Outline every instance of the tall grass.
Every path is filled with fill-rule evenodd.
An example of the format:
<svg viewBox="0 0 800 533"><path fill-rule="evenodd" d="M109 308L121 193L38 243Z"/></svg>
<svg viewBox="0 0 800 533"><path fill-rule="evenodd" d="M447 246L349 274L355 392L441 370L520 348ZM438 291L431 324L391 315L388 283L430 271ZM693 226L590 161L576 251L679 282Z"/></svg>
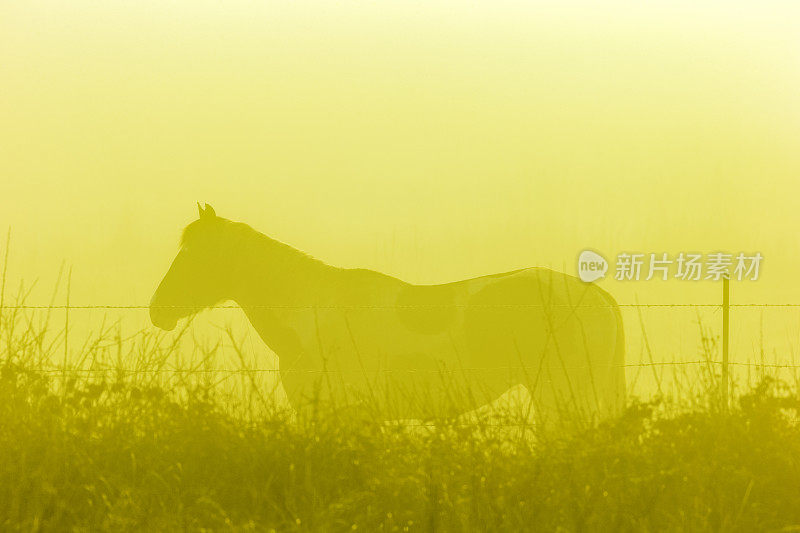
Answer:
<svg viewBox="0 0 800 533"><path fill-rule="evenodd" d="M714 394L717 377L710 365L700 384L679 402L664 396L649 402L632 401L622 415L584 429L563 434L539 433L515 412L490 419L442 419L426 425L394 424L346 416L322 404L296 415L275 401L271 382L247 364L245 350L230 337L240 356L240 368L218 372L218 347L206 347L189 336L189 326L169 337L146 330L125 338L117 324L108 324L76 348L70 363L61 360L65 332L52 323L50 313L27 314L19 305L6 305L0 312L0 524L2 531L354 531L743 531L800 529L800 437L797 390L765 377L756 388L739 394L730 409L720 405ZM179 356L187 342L193 351L190 358ZM20 290L15 304L22 302L27 291Z"/></svg>

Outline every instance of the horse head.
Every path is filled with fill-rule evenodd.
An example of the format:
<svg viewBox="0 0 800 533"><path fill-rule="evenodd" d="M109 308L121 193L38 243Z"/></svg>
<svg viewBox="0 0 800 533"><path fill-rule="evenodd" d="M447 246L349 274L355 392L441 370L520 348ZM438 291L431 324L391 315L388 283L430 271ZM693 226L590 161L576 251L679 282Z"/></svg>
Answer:
<svg viewBox="0 0 800 533"><path fill-rule="evenodd" d="M227 220L217 216L213 208L207 204L204 209L198 202L199 219L186 226L181 241L181 248L151 299L149 309L151 321L156 326L165 330L173 330L179 319L192 315L204 309L212 306L228 298L230 279L229 264L230 260L223 234Z"/></svg>

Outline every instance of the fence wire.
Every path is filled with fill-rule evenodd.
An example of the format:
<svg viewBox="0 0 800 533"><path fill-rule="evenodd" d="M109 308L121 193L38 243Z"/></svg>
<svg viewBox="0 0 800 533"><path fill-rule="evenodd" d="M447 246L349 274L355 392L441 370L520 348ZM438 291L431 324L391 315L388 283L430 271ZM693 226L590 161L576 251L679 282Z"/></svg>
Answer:
<svg viewBox="0 0 800 533"><path fill-rule="evenodd" d="M65 372L74 374L101 374L152 375L165 372L177 374L243 374L252 373L271 374L299 372L317 374L334 374L347 372L343 370L258 368L225 369L221 368L201 369L162 368L158 369L81 368L70 368ZM510 308L563 307L574 308L578 306L567 304L471 304L458 305L436 304L416 304L410 305L255 305L248 308L297 310L304 309L327 310L376 309L478 308ZM800 364L781 363L721 361L708 359L704 360L674 361L655 361L614 365L613 368L631 368L708 365L754 368L800 369ZM94 305L52 304L48 305L6 304L0 306L0 310L146 310L155 308L162 309L196 309L196 307L172 305L166 306L134 305ZM526 371L528 367L467 367L455 369L384 369L376 371L382 373L428 373L435 374L467 372L504 371ZM725 306L721 303L620 303L615 307L624 308L682 308L719 309ZM726 306L732 308L800 308L800 303L731 303ZM239 305L228 304L210 307L206 309L242 309ZM66 368L39 369L42 373L63 374ZM592 308L615 308L613 305L593 305ZM139 334L135 334L120 340L129 340ZM111 345L104 345L100 348L109 348ZM364 372L361 370L351 370L350 372Z"/></svg>
<svg viewBox="0 0 800 533"><path fill-rule="evenodd" d="M246 307L260 309L407 309L430 308L510 308L563 307L572 308L581 306L566 304L459 304L454 305L442 304L415 304L413 305L279 305L252 305ZM40 310L93 309L141 310L158 309L196 309L196 306L163 305L159 306L139 305L3 305L0 309ZM724 305L719 303L698 304L688 303L622 303L615 305L593 305L584 307L601 308L720 308ZM757 308L800 308L800 303L741 303L728 305L732 308L752 307ZM242 309L237 305L218 305L206 309Z"/></svg>

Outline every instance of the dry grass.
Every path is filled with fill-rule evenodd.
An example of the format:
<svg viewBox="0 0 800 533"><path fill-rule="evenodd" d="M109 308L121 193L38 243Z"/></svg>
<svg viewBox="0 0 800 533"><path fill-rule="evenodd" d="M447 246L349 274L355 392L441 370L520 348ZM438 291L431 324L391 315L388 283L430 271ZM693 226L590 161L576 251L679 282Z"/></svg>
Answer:
<svg viewBox="0 0 800 533"><path fill-rule="evenodd" d="M715 530L774 530L800 525L800 433L795 417L798 401L795 392L769 380L739 399L730 410L722 409L709 395L678 406L667 401L632 403L622 416L570 435L535 435L535 428L439 420L436 424L413 428L342 417L319 404L311 416L296 417L271 402L257 374L247 369L218 375L213 369L214 350L206 350L180 368L175 361L178 343L193 342L183 334L167 338L145 332L125 339L111 326L83 345L78 360L67 371L51 362L59 359L62 333L50 334L48 321L6 308L0 321L0 458L0 528L8 531L161 530L392 531L559 530L568 531ZM714 387L699 387L700 394L713 395Z"/></svg>
<svg viewBox="0 0 800 533"><path fill-rule="evenodd" d="M711 364L679 400L664 398L647 403L632 401L621 416L573 432L543 434L513 410L489 420L439 420L427 425L390 424L349 416L321 403L297 416L279 405L267 378L248 365L245 350L229 337L240 364L233 371L219 371L218 347L204 348L182 331L167 337L147 330L125 338L115 324L104 327L75 351L67 367L63 328L53 326L49 309L34 314L0 303L0 527L4 531L273 531L751 531L800 529L800 429L797 422L798 390L763 376L758 386L738 395L731 409L719 404L717 377ZM710 359L714 343L705 337L700 350ZM20 291L15 304L23 303L26 291ZM188 343L192 357L183 358Z"/></svg>

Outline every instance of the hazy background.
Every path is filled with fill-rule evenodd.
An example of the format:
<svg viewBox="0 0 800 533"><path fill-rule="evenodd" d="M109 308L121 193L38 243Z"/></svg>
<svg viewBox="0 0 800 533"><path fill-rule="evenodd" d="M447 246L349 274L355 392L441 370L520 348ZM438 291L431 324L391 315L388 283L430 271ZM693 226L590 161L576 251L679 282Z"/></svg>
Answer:
<svg viewBox="0 0 800 533"><path fill-rule="evenodd" d="M61 261L73 267L71 301L77 305L145 305L175 254L181 228L196 217L195 201L212 203L219 215L241 221L334 265L372 268L417 283L437 283L540 264L575 274L577 253L590 246L612 259L618 252L759 251L765 256L760 281L733 283L733 303L800 303L800 243L797 238L800 167L800 6L792 2L567 2L186 2L0 2L0 229L13 228L7 295L15 292L19 279L41 280L28 303L46 304ZM745 361L763 348L773 357L787 360L800 345L800 314L796 308L733 310L733 360ZM698 346L695 309L644 309L643 314L656 360L696 359ZM622 303L718 303L721 286L710 282L604 282L600 283ZM635 310L625 310L630 362L642 358L641 327ZM245 330L237 310L217 310L197 323L234 321ZM74 310L71 317L76 334L104 312ZM121 312L130 328L148 325L146 309ZM719 311L700 310L706 325L718 327ZM268 367L273 363L260 343L253 342Z"/></svg>

